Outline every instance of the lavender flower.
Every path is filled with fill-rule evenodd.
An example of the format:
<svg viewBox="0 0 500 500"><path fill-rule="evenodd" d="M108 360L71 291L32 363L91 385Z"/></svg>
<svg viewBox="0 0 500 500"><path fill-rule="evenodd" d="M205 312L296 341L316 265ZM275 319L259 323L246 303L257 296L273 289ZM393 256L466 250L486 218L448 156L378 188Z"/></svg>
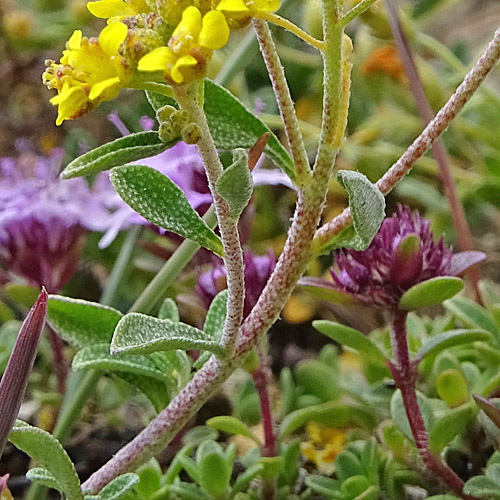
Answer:
<svg viewBox="0 0 500 500"><path fill-rule="evenodd" d="M365 305L390 308L398 304L403 294L411 287L421 282L440 276L454 276L461 273L470 266L484 260L485 256L482 252L463 252L453 255L452 249L445 247L442 237L437 243L430 228L430 222L422 217L418 212L413 212L407 207L399 206L395 215L384 220L377 234L368 248L363 251L341 249L336 253L335 264L331 274L334 283L314 278L304 278L300 284L333 289L350 295Z"/></svg>
<svg viewBox="0 0 500 500"><path fill-rule="evenodd" d="M244 265L245 289L244 318L248 315L256 303L263 289L270 277L274 269L276 260L274 253L270 249L266 255L258 256L248 249L244 254ZM195 290L198 296L207 308L218 293L226 288L226 278L227 272L222 262L218 259L217 263L208 271L200 275Z"/></svg>
<svg viewBox="0 0 500 500"><path fill-rule="evenodd" d="M76 270L86 231L104 231L107 227L109 213L105 205L105 199L101 194L90 188L85 179L60 180L59 175L63 152L56 149L50 157L40 157L29 151L23 150L17 159L11 158L0 158L0 260L9 273L21 276L36 286L45 286L50 293L58 292Z"/></svg>

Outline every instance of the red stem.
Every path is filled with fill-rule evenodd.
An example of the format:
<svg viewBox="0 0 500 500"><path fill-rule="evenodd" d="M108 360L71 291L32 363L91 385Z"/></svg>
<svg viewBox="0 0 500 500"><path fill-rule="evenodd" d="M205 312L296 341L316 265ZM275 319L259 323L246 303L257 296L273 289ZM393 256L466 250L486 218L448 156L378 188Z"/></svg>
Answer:
<svg viewBox="0 0 500 500"><path fill-rule="evenodd" d="M268 386L269 379L267 366L263 366L261 362L260 368L253 372L252 375L257 391L259 398L261 410L263 428L264 432L264 444L262 448L262 456L267 457L273 457L278 456L278 452L275 439L274 420L271 408ZM259 358L262 360L264 356L259 353Z"/></svg>
<svg viewBox="0 0 500 500"><path fill-rule="evenodd" d="M427 430L419 407L415 385L417 376L417 363L410 360L407 338L406 324L407 312L396 309L393 314L391 337L395 359L395 363L391 363L390 367L397 387L400 389L410 427L417 449L422 460L429 471L448 485L451 490L465 500L472 500L476 498L463 493L464 483L454 471L437 456L430 451Z"/></svg>
<svg viewBox="0 0 500 500"><path fill-rule="evenodd" d="M66 380L68 373L68 367L66 363L63 350L64 346L63 342L54 330L48 325L47 326L49 332L49 336L53 354L53 369L57 379L58 392L64 396L66 389Z"/></svg>

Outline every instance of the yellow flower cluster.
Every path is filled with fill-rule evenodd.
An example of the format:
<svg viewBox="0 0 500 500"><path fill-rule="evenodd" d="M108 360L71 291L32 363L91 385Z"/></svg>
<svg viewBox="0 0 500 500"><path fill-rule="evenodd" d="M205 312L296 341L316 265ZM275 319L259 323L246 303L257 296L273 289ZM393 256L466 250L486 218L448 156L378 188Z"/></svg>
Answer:
<svg viewBox="0 0 500 500"><path fill-rule="evenodd" d="M76 118L90 111L103 101L112 99L126 86L141 87L141 82L165 80L174 85L186 84L205 75L207 66L214 50L218 50L227 44L231 29L239 29L260 13L272 12L280 7L280 0L165 0L161 2L148 2L144 0L96 0L88 3L88 8L95 17L106 19L108 24L97 38L83 38L81 31L75 31L68 43L59 63L47 61L47 68L43 75L43 81L48 88L57 90L58 94L50 102L58 107L58 126L65 120ZM148 5L157 5L155 11Z"/></svg>

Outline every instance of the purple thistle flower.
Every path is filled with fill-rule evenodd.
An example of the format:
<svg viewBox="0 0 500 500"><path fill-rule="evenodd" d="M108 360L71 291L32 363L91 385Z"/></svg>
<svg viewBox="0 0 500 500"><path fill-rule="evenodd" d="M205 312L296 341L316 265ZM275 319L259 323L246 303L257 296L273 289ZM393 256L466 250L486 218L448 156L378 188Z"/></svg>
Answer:
<svg viewBox="0 0 500 500"><path fill-rule="evenodd" d="M60 180L59 175L63 152L56 149L50 157L40 157L29 151L22 152L17 159L11 158L0 158L0 260L9 273L21 276L36 286L45 286L50 293L58 292L76 270L86 231L103 231L107 228L109 215L103 195L90 187L85 179Z"/></svg>
<svg viewBox="0 0 500 500"><path fill-rule="evenodd" d="M485 254L481 252L463 252L453 255L452 249L445 246L442 238L436 242L432 233L429 220L425 219L417 212L413 212L407 207L399 206L395 214L385 219L369 247L363 251L345 249L337 250L334 267L330 272L334 283L315 278L303 278L300 283L304 285L333 289L348 294L365 305L390 308L398 304L403 294L411 287L421 282L440 276L455 276L465 271L468 267L484 260Z"/></svg>
<svg viewBox="0 0 500 500"><path fill-rule="evenodd" d="M274 269L276 260L273 250L269 250L267 254L261 256L255 255L252 251L248 250L244 254L245 299L244 306L244 318L248 315L256 303L263 289L270 277ZM227 288L226 279L226 270L220 259L215 263L210 270L200 275L195 290L198 296L207 309L215 297L219 292Z"/></svg>

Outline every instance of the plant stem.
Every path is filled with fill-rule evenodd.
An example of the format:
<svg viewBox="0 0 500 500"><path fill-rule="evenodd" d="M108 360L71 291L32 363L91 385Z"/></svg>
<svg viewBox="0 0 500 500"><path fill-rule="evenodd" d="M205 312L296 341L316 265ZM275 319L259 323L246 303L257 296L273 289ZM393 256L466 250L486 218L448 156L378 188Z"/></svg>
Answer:
<svg viewBox="0 0 500 500"><path fill-rule="evenodd" d="M358 4L341 17L340 22L341 26L345 26L357 17L368 9L376 0L361 0Z"/></svg>
<svg viewBox="0 0 500 500"><path fill-rule="evenodd" d="M398 5L392 0L386 0L388 15L391 28L404 68L409 80L410 90L413 95L418 111L426 126L434 117L434 113L427 98L415 64L411 46L405 34L399 18ZM474 249L472 237L458 193L450 170L447 151L442 140L438 138L431 147L435 161L438 165L445 195L447 199L459 246L461 251L469 251ZM478 266L473 266L466 272L472 284L477 301L481 304L481 297L479 289L479 283L481 276Z"/></svg>
<svg viewBox="0 0 500 500"><path fill-rule="evenodd" d="M421 134L410 146L397 162L391 167L377 183L377 186L383 194L388 194L401 179L409 173L414 164L429 148L433 143L444 131L469 100L495 65L500 57L500 30L497 30L492 40L485 51L467 75L462 83L444 106L427 126ZM330 240L351 224L351 209L347 208L331 221L323 226L316 232L315 241L315 249L319 250Z"/></svg>
<svg viewBox="0 0 500 500"><path fill-rule="evenodd" d="M190 117L200 130L200 138L196 144L199 153L204 165L213 200L224 251L224 262L227 273L226 277L228 293L227 306L227 312L220 344L226 351L227 357L232 357L234 353L238 331L242 323L245 293L243 252L240 241L238 227L238 218L231 217L227 202L217 193L216 184L223 171L223 167L218 155L204 112L197 99L197 92L203 88L203 82L189 86L179 86L174 89L178 103L182 109L188 112Z"/></svg>
<svg viewBox="0 0 500 500"><path fill-rule="evenodd" d="M64 395L66 391L66 379L68 375L68 368L64 355L64 346L63 342L54 330L47 324L48 333L53 355L53 368L57 381L57 389L60 394Z"/></svg>
<svg viewBox="0 0 500 500"><path fill-rule="evenodd" d="M325 180L333 168L334 153L326 142L330 134L322 134L321 152L321 163L305 193L300 191L293 221L284 248L273 273L255 306L242 325L238 339L235 357L222 364L213 356L159 415L137 436L85 482L82 487L96 493L113 479L124 472L133 470L165 447L188 420L228 377L276 320L300 277L305 271L311 255L311 242L320 218L328 184ZM334 47L341 40L342 30L334 32L327 30L325 40L325 71L341 66L340 51ZM331 129L332 116L340 111L340 99L332 99L332 94L341 93L341 81L325 77L331 87L325 90L325 101L327 110L324 114L324 125ZM325 0L325 10L328 18L332 20L332 10L338 13L338 3L333 0ZM331 138L335 135L336 125L331 132ZM324 160L328 159L332 160L328 165ZM333 61L338 56L338 62Z"/></svg>
<svg viewBox="0 0 500 500"><path fill-rule="evenodd" d="M406 322L407 312L395 308L392 317L391 342L396 362L389 364L398 390L400 389L411 431L419 454L429 471L443 481L453 491L463 499L470 499L474 498L463 493L464 483L450 467L430 451L429 446L428 434L425 425L418 403L417 395L415 386L417 377L417 368L418 364L410 359L407 338Z"/></svg>
<svg viewBox="0 0 500 500"><path fill-rule="evenodd" d="M136 312L149 313L174 281L178 275L190 261L200 248L200 245L190 240L185 239L182 243L175 251L157 274L140 295L129 310L129 312ZM215 214L215 210L212 204L203 217L203 219L211 229L216 228L217 220Z"/></svg>
<svg viewBox="0 0 500 500"><path fill-rule="evenodd" d="M297 172L297 183L299 186L307 184L311 175L311 171L308 158L298 120L296 115L293 101L286 78L283 67L278 56L270 28L264 20L260 19L254 19L253 24L259 44L273 87L280 112L283 122L285 132Z"/></svg>

